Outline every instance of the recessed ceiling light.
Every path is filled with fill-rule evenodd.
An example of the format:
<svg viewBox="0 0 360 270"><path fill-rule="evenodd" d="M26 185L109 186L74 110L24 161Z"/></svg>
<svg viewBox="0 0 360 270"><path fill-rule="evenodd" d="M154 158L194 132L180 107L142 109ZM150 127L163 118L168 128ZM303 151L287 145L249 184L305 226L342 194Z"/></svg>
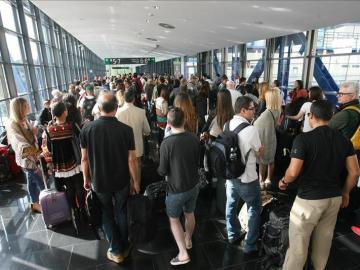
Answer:
<svg viewBox="0 0 360 270"><path fill-rule="evenodd" d="M150 17L153 17L155 15L152 13L148 13L149 18Z"/></svg>
<svg viewBox="0 0 360 270"><path fill-rule="evenodd" d="M159 23L158 25L164 28L169 29L175 29L175 26L165 23Z"/></svg>
<svg viewBox="0 0 360 270"><path fill-rule="evenodd" d="M153 8L157 10L161 8L157 5L154 5Z"/></svg>
<svg viewBox="0 0 360 270"><path fill-rule="evenodd" d="M152 41L157 41L157 39L148 37L148 38L145 39Z"/></svg>
<svg viewBox="0 0 360 270"><path fill-rule="evenodd" d="M150 23L150 20L148 19L147 18L146 23Z"/></svg>

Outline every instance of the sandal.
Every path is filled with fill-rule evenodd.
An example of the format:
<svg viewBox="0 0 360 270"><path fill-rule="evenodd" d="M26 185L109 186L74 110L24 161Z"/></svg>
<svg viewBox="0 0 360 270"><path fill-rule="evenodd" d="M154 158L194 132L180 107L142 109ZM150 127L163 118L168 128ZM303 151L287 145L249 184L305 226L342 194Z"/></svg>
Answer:
<svg viewBox="0 0 360 270"><path fill-rule="evenodd" d="M185 260L180 261L177 255L176 257L171 260L170 263L170 264L174 266L178 265L182 265L186 264L190 262L190 258L189 258Z"/></svg>

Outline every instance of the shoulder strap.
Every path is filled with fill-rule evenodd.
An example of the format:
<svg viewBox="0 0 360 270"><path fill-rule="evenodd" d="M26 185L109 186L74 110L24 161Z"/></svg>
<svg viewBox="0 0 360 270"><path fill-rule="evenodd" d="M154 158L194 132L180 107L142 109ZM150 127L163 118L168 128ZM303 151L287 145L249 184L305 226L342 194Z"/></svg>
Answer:
<svg viewBox="0 0 360 270"><path fill-rule="evenodd" d="M250 124L246 122L244 122L242 123L236 127L233 131L233 132L238 133L242 130L248 126L250 126Z"/></svg>
<svg viewBox="0 0 360 270"><path fill-rule="evenodd" d="M358 112L360 115L360 108L359 108L355 106L350 106L348 107L347 107L343 110L350 110Z"/></svg>

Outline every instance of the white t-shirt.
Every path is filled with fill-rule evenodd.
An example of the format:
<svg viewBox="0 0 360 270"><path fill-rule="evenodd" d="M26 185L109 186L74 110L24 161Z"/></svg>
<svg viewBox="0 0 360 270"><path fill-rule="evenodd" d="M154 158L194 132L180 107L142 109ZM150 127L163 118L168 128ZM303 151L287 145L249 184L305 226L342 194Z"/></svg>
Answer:
<svg viewBox="0 0 360 270"><path fill-rule="evenodd" d="M245 160L245 155L250 151L246 165L245 172L239 177L242 183L249 183L254 181L258 179L258 175L256 169L256 159L255 152L259 151L260 147L261 147L261 143L258 131L255 127L251 125L243 129L238 135L240 151L241 151L243 163ZM234 130L237 126L244 122L248 122L246 119L236 114L231 121L230 119L230 127L229 125L230 130Z"/></svg>
<svg viewBox="0 0 360 270"><path fill-rule="evenodd" d="M310 108L312 104L312 102L305 102L302 106L300 110L300 112L303 112L304 114L304 119L303 132L308 132L313 130L314 129L310 127L308 113L310 112Z"/></svg>

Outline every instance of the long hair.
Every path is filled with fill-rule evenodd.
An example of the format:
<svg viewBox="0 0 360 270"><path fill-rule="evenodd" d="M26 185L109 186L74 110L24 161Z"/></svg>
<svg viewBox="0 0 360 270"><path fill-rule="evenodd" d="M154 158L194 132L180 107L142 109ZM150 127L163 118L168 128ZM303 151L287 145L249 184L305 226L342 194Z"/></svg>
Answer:
<svg viewBox="0 0 360 270"><path fill-rule="evenodd" d="M276 110L281 111L282 101L282 100L279 88L272 88L268 90L265 93L266 108L272 110Z"/></svg>
<svg viewBox="0 0 360 270"><path fill-rule="evenodd" d="M16 97L18 98L14 98L10 103L10 119L18 123L19 123L22 121L26 120L25 109L27 105L28 107L28 103L26 99L21 97Z"/></svg>
<svg viewBox="0 0 360 270"><path fill-rule="evenodd" d="M234 112L232 104L231 95L229 90L225 89L218 92L217 98L216 113L217 122L218 126L222 129L225 123L231 119L233 118Z"/></svg>
<svg viewBox="0 0 360 270"><path fill-rule="evenodd" d="M269 82L265 81L261 83L260 82L259 91L259 99L264 100L265 100L265 93L268 89L269 90L270 87Z"/></svg>
<svg viewBox="0 0 360 270"><path fill-rule="evenodd" d="M196 133L197 118L196 116L195 109L193 105L190 97L187 93L181 92L176 95L174 102L174 107L177 107L181 109L185 114L185 124L184 126L185 130L195 133Z"/></svg>

